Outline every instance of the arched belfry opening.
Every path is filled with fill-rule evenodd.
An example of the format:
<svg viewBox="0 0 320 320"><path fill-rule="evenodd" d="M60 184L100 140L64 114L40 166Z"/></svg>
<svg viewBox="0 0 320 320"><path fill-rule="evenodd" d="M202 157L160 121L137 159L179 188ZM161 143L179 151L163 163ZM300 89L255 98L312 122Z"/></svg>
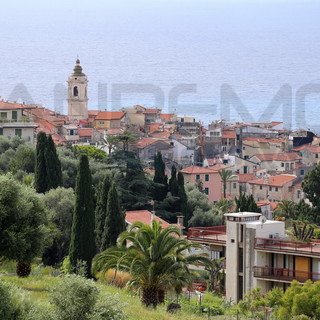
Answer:
<svg viewBox="0 0 320 320"><path fill-rule="evenodd" d="M78 88L76 85L73 89L73 94L76 98L78 95Z"/></svg>

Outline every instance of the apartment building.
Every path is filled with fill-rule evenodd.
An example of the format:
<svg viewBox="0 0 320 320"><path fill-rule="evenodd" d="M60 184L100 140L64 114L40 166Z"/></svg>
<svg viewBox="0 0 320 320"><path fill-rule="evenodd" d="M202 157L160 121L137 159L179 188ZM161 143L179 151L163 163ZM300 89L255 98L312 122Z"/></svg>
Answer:
<svg viewBox="0 0 320 320"><path fill-rule="evenodd" d="M285 223L281 221L276 221L268 220L259 213L245 212L239 212L225 214L227 220L225 226L212 227L206 228L189 228L187 237L191 241L205 245L212 259L226 257L225 282L225 290L227 300L235 303L242 299L245 294L249 293L252 288L261 287L263 292L265 293L275 287L279 287L285 290L294 279L302 283L310 279L313 281L320 281L320 242L309 242L295 241L289 238L285 232Z"/></svg>

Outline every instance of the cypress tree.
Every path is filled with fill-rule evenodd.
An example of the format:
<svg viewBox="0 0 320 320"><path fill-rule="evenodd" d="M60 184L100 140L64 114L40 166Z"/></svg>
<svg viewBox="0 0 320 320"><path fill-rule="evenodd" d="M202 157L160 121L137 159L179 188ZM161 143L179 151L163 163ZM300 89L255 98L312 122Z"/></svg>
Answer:
<svg viewBox="0 0 320 320"><path fill-rule="evenodd" d="M103 251L102 243L104 227L107 214L108 195L111 185L111 181L108 174L107 174L102 182L100 183L99 188L97 194L97 201L95 214L96 222L96 244L99 250L99 251Z"/></svg>
<svg viewBox="0 0 320 320"><path fill-rule="evenodd" d="M102 243L102 251L108 248L116 245L117 239L120 233L125 232L125 219L124 212L121 210L118 197L118 194L114 184L112 184L108 194L107 213L105 221L103 236Z"/></svg>
<svg viewBox="0 0 320 320"><path fill-rule="evenodd" d="M159 201L163 201L166 197L168 189L167 177L165 174L165 165L163 161L161 152L158 152L154 157L155 173L154 180L153 180L155 184L154 193L154 200Z"/></svg>
<svg viewBox="0 0 320 320"><path fill-rule="evenodd" d="M36 153L35 174L35 188L38 193L43 193L47 191L48 187L47 183L48 183L47 175L46 160L47 138L46 134L42 131L38 133L37 138Z"/></svg>
<svg viewBox="0 0 320 320"><path fill-rule="evenodd" d="M81 155L78 169L75 193L76 198L71 235L71 239L69 252L71 268L76 269L78 260L86 262L87 270L87 276L91 278L91 267L92 259L95 254L96 249L94 232L95 224L93 194L91 173L90 171L88 157L84 155Z"/></svg>
<svg viewBox="0 0 320 320"><path fill-rule="evenodd" d="M177 171L175 166L173 165L171 169L171 177L169 181L169 189L170 191L172 196L178 196L178 192L179 188L177 178Z"/></svg>
<svg viewBox="0 0 320 320"><path fill-rule="evenodd" d="M184 179L183 174L179 171L177 176L178 188L178 196L180 199L180 211L184 217L184 223L185 227L187 227L189 222L190 217L191 218L188 214L187 205L187 195L185 191L184 184Z"/></svg>
<svg viewBox="0 0 320 320"><path fill-rule="evenodd" d="M62 175L61 164L56 151L56 147L55 146L51 135L49 135L47 139L47 145L45 153L46 166L47 174L47 190L54 189L62 185Z"/></svg>

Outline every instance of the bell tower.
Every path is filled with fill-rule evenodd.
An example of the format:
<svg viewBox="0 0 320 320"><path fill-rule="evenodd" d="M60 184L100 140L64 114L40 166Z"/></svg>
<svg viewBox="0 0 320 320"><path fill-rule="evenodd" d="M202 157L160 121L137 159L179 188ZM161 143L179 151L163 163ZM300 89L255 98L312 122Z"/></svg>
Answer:
<svg viewBox="0 0 320 320"><path fill-rule="evenodd" d="M68 116L71 121L84 119L88 119L88 102L87 89L88 83L87 76L82 72L82 68L80 64L80 59L76 59L76 64L73 70L73 73L69 76L68 81Z"/></svg>

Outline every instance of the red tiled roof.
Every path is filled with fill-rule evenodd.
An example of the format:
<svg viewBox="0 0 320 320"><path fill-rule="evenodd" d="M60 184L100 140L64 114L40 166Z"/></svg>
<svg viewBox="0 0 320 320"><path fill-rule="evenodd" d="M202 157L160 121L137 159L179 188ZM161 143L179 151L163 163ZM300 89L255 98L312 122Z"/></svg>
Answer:
<svg viewBox="0 0 320 320"><path fill-rule="evenodd" d="M12 102L0 101L0 108L1 110L18 109L34 109L37 107L28 105Z"/></svg>
<svg viewBox="0 0 320 320"><path fill-rule="evenodd" d="M49 122L45 120L37 120L33 121L38 125L38 127L36 131L38 132L42 131L46 133L47 134L56 134L57 130L57 126L56 125Z"/></svg>
<svg viewBox="0 0 320 320"><path fill-rule="evenodd" d="M257 154L251 157L250 159L252 159L252 157L256 157L261 161L292 161L301 160L301 156L300 158L296 153L273 153L271 154Z"/></svg>
<svg viewBox="0 0 320 320"><path fill-rule="evenodd" d="M312 153L320 153L320 146L309 146L305 148L307 150L311 152Z"/></svg>
<svg viewBox="0 0 320 320"><path fill-rule="evenodd" d="M106 129L106 133L112 135L118 135L123 134L124 130L120 128L108 128L110 129Z"/></svg>
<svg viewBox="0 0 320 320"><path fill-rule="evenodd" d="M98 115L100 111L98 110L88 110L88 114L89 118L90 116L94 117Z"/></svg>
<svg viewBox="0 0 320 320"><path fill-rule="evenodd" d="M266 185L280 187L291 181L295 180L297 177L294 175L290 175L282 174L280 175L272 176L268 178L255 179L250 181L248 181L248 183L253 184L262 185Z"/></svg>
<svg viewBox="0 0 320 320"><path fill-rule="evenodd" d="M162 132L155 132L150 135L154 138L161 139L169 139L170 135L171 135L170 132L166 131Z"/></svg>
<svg viewBox="0 0 320 320"><path fill-rule="evenodd" d="M240 183L244 183L252 180L256 177L255 176L253 173L248 173L246 174L237 174L238 178L239 176L239 181Z"/></svg>
<svg viewBox="0 0 320 320"><path fill-rule="evenodd" d="M282 138L274 138L258 137L244 137L243 139L244 143L246 141L250 141L262 143L280 143L284 142L284 139Z"/></svg>
<svg viewBox="0 0 320 320"><path fill-rule="evenodd" d="M138 221L143 223L144 224L152 225L151 224L152 218L152 214L150 211L146 210L138 210L136 211L126 211L126 215L125 219L128 224L131 224ZM154 220L161 222L161 225L164 229L165 228L171 225L159 217L155 216L154 215Z"/></svg>
<svg viewBox="0 0 320 320"><path fill-rule="evenodd" d="M209 174L218 173L218 169L203 167L193 165L191 166L190 166L181 170L182 173L189 174Z"/></svg>
<svg viewBox="0 0 320 320"><path fill-rule="evenodd" d="M153 123L149 125L149 133L152 133L159 130L163 130L164 127L162 123Z"/></svg>
<svg viewBox="0 0 320 320"><path fill-rule="evenodd" d="M107 111L100 111L96 117L95 120L119 120L123 118L125 114L125 112L121 112Z"/></svg>
<svg viewBox="0 0 320 320"><path fill-rule="evenodd" d="M222 138L224 138L235 139L236 137L236 132L233 130L223 130L222 133Z"/></svg>
<svg viewBox="0 0 320 320"><path fill-rule="evenodd" d="M143 113L150 114L156 114L162 111L161 110L161 109L150 108L146 108L143 112Z"/></svg>
<svg viewBox="0 0 320 320"><path fill-rule="evenodd" d="M308 143L310 144L306 144L296 148L292 149L292 151L299 151L304 149L310 146L312 144Z"/></svg>
<svg viewBox="0 0 320 320"><path fill-rule="evenodd" d="M94 130L91 128L80 128L79 127L78 132L79 137L91 137L93 133Z"/></svg>
<svg viewBox="0 0 320 320"><path fill-rule="evenodd" d="M182 135L177 133L173 133L172 136L174 136L178 138L182 138L184 136Z"/></svg>
<svg viewBox="0 0 320 320"><path fill-rule="evenodd" d="M207 160L209 166L211 167L218 164L222 164L223 163L220 159L216 158L207 158L204 160Z"/></svg>
<svg viewBox="0 0 320 320"><path fill-rule="evenodd" d="M176 115L174 114L160 114L160 118L164 121L166 122L168 121L172 121L172 118Z"/></svg>
<svg viewBox="0 0 320 320"><path fill-rule="evenodd" d="M139 139L138 139L133 142L135 146L142 149L156 142L166 143L168 146L169 147L174 147L165 141L154 138L141 138Z"/></svg>

